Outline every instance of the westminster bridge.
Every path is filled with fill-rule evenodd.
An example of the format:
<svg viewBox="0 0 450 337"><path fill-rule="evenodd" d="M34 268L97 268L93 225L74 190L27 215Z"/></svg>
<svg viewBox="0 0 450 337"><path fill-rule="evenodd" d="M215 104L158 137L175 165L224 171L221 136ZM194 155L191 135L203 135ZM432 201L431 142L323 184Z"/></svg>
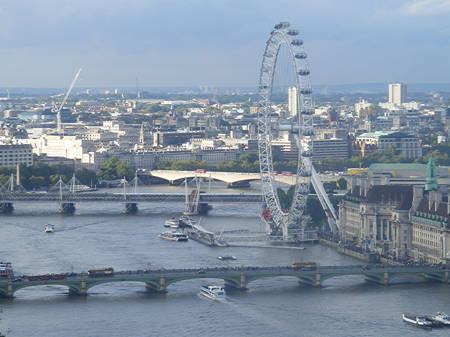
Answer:
<svg viewBox="0 0 450 337"><path fill-rule="evenodd" d="M276 277L287 276L296 278L301 284L320 287L325 280L336 277L352 275L360 275L370 282L375 284L388 285L397 278L420 276L423 281L432 280L447 283L449 282L449 268L439 266L395 266L373 265L353 265L349 266L322 266L315 268L297 268L289 266L273 267L224 267L193 269L168 269L127 271L115 272L110 276L93 277L86 273L51 274L36 276L29 276L25 275L0 281L0 297L13 298L16 291L28 287L47 285L64 286L68 288L69 294L84 296L88 294L89 289L101 284L116 282L141 282L149 292L158 293L166 293L169 285L177 282L194 279L219 279L225 281L225 288L237 290L246 290L251 282L256 280Z"/></svg>

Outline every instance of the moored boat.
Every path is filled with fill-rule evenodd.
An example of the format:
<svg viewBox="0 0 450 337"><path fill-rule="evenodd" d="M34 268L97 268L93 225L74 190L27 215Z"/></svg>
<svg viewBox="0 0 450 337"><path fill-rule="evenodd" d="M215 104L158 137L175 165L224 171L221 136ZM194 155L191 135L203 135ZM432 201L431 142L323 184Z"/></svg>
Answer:
<svg viewBox="0 0 450 337"><path fill-rule="evenodd" d="M177 217L173 217L171 218L166 220L164 224L164 227L171 228L178 228L179 223L179 219L175 218Z"/></svg>
<svg viewBox="0 0 450 337"><path fill-rule="evenodd" d="M202 286L199 294L207 298L214 300L221 300L225 299L225 291L223 287L219 286L211 285L207 285L209 286Z"/></svg>
<svg viewBox="0 0 450 337"><path fill-rule="evenodd" d="M421 328L430 328L433 326L433 322L430 320L425 316L420 316L408 314L403 314L402 317L403 321Z"/></svg>
<svg viewBox="0 0 450 337"><path fill-rule="evenodd" d="M188 236L182 233L178 232L173 232L167 231L162 233L158 236L162 239L170 241L188 241Z"/></svg>
<svg viewBox="0 0 450 337"><path fill-rule="evenodd" d="M45 225L44 230L45 233L53 233L54 231L54 226L50 224L46 224L48 225Z"/></svg>
<svg viewBox="0 0 450 337"><path fill-rule="evenodd" d="M446 326L450 326L450 316L442 312L438 312L437 314L430 317L430 319L434 322L438 323L438 324Z"/></svg>
<svg viewBox="0 0 450 337"><path fill-rule="evenodd" d="M234 256L228 255L224 255L226 256L218 256L217 258L222 261L232 260L236 260L238 259Z"/></svg>
<svg viewBox="0 0 450 337"><path fill-rule="evenodd" d="M189 228L185 228L185 232L189 237L191 239L209 246L214 247L226 247L229 245L214 233L206 230L198 224L194 224Z"/></svg>

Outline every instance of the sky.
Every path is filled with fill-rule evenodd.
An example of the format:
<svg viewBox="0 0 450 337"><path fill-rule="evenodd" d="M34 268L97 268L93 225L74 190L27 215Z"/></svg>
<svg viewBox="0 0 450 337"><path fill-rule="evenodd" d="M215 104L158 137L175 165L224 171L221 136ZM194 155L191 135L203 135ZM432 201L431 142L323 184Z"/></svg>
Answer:
<svg viewBox="0 0 450 337"><path fill-rule="evenodd" d="M336 84L381 82L432 83L450 82L450 0L196 0L0 0L0 87L67 87L79 67L84 69L76 86L89 87L135 87L137 78L140 86L256 86L263 50L273 26L280 21L289 21L298 31L308 54L312 84Z"/></svg>

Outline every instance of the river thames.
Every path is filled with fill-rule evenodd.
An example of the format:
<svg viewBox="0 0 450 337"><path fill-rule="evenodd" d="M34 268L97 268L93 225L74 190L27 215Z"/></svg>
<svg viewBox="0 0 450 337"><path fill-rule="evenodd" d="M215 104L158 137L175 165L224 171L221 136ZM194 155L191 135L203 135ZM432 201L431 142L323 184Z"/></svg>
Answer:
<svg viewBox="0 0 450 337"><path fill-rule="evenodd" d="M362 277L343 277L326 280L322 289L300 286L294 278L281 277L250 282L248 292L231 292L223 303L200 298L197 294L202 284L223 284L222 280L189 280L170 285L166 295L149 295L141 283L114 283L96 286L89 290L87 297L67 296L67 288L52 286L31 287L19 290L13 300L0 299L1 331L7 331L7 337L38 337L189 336L375 336L436 336L450 335L450 329L425 331L407 325L400 320L402 312L421 313L450 312L450 286L437 283L417 284L400 284L385 286L367 284ZM306 250L235 247L219 248L206 247L194 241L176 243L159 239L157 235L164 230L162 225L165 219L182 211L183 205L162 203L139 205L139 215L125 215L113 204L97 204L77 205L76 216L63 216L56 213L57 205L18 204L13 216L0 216L1 232L0 260L12 261L15 272L29 274L79 272L94 268L113 267L117 270L131 270L151 268L184 268L228 265L216 259L220 255L235 255L238 259L229 265L264 266L286 265L299 261L316 261L323 265L361 264L361 262L339 254L331 248L315 245L306 245ZM257 216L259 209L258 205L214 205L212 212L201 220L203 226L214 231L246 229L253 232L261 230ZM43 234L43 226L48 223L54 224L56 231L52 234ZM181 188L160 186L159 190L174 192Z"/></svg>

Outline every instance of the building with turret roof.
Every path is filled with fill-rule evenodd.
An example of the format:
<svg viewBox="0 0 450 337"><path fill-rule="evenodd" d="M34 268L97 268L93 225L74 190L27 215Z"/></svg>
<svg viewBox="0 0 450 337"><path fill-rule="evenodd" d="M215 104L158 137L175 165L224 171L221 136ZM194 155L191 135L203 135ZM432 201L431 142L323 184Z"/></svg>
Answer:
<svg viewBox="0 0 450 337"><path fill-rule="evenodd" d="M368 250L375 250L385 255L401 259L408 259L429 263L445 263L450 256L450 201L449 184L439 184L437 172L445 172L430 159L427 165L417 166L419 164L402 164L402 170L417 173L415 177L410 177L411 182L405 181L406 175L403 180L389 180L397 175L395 169L386 176L386 171L382 171L381 177L375 173L375 169L371 167L367 175L349 177L349 190L340 206L340 219L343 240ZM421 168L422 174L416 171Z"/></svg>

